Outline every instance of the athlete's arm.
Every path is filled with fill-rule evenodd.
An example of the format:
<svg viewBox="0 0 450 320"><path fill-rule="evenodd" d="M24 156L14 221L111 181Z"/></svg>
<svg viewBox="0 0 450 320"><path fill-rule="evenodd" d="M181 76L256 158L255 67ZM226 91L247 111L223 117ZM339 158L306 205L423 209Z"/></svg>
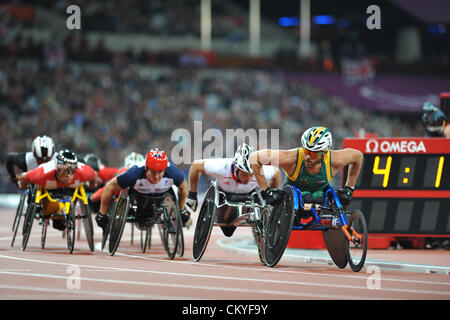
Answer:
<svg viewBox="0 0 450 320"><path fill-rule="evenodd" d="M274 172L274 174L269 181L268 186L269 184L269 188L278 188L280 184L281 180L281 176L280 169L276 167L274 167L275 174Z"/></svg>
<svg viewBox="0 0 450 320"><path fill-rule="evenodd" d="M250 156L250 161L256 179L261 190L265 190L269 187L264 174L262 167L262 165L271 165L282 168L284 170L288 173L291 173L295 168L297 160L297 149L283 150L278 150L264 149L259 151L253 152Z"/></svg>
<svg viewBox="0 0 450 320"><path fill-rule="evenodd" d="M115 177L109 181L105 186L102 196L101 201L99 214L106 215L108 211L114 193L119 191L123 188L119 185L117 181L117 177Z"/></svg>
<svg viewBox="0 0 450 320"><path fill-rule="evenodd" d="M349 166L347 178L345 185L346 186L354 188L362 166L363 160L363 153L358 150L350 148L346 148L341 150L331 151L332 171L333 176L342 168L348 165Z"/></svg>
<svg viewBox="0 0 450 320"><path fill-rule="evenodd" d="M195 160L191 166L188 179L189 179L189 191L192 192L197 192L198 183L200 179L201 174L206 174L204 167L204 160Z"/></svg>
<svg viewBox="0 0 450 320"><path fill-rule="evenodd" d="M185 200L187 196L188 192L188 188L187 183L184 179L183 181L178 187L178 200L180 212L181 211L185 209Z"/></svg>

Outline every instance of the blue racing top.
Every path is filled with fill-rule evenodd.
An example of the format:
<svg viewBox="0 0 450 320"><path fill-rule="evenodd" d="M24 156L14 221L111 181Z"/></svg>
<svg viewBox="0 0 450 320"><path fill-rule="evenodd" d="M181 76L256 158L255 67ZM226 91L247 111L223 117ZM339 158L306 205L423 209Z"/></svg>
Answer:
<svg viewBox="0 0 450 320"><path fill-rule="evenodd" d="M174 183L177 186L181 185L184 179L184 175L174 164L169 161L167 169L166 169L162 179L156 184L152 184L146 177L145 172L145 160L131 167L125 172L117 176L117 182L121 188L126 188L130 187L139 193L147 195L156 194L161 194L169 190Z"/></svg>

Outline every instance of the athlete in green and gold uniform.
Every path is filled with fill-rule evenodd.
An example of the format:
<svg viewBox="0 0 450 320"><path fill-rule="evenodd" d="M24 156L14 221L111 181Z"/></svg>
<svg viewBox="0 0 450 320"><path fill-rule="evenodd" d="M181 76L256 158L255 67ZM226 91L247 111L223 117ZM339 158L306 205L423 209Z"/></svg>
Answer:
<svg viewBox="0 0 450 320"><path fill-rule="evenodd" d="M262 191L262 195L269 204L277 203L281 197L276 190L268 188L267 184L260 174L262 164L269 165L276 165L283 169L287 175L287 182L299 188L302 192L304 202L323 203L324 199L323 189L327 188L333 177L337 172L345 166L349 166L347 180L344 188L336 192L344 205L351 201L353 190L360 172L363 160L363 154L359 151L354 149L348 148L340 150L330 150L332 143L332 136L327 127L312 127L305 131L301 137L302 147L286 150L273 150L267 149L258 151L253 153L250 158L255 176Z"/></svg>

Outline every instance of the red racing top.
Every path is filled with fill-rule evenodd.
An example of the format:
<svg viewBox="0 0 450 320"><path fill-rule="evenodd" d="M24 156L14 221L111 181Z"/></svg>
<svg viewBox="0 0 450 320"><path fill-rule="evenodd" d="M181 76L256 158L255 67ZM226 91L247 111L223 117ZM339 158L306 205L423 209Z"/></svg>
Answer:
<svg viewBox="0 0 450 320"><path fill-rule="evenodd" d="M56 177L56 160L53 160L46 163L42 164L35 169L26 172L26 180L30 183L38 185L43 187L49 190L63 188L75 188L84 183L91 180L95 178L95 171L88 165L78 162L76 172L73 179L70 184L65 185L58 181Z"/></svg>
<svg viewBox="0 0 450 320"><path fill-rule="evenodd" d="M106 166L102 164L101 165L97 173L98 176L97 177L100 183L100 185L103 185L107 182L113 178L120 169L121 168L109 167Z"/></svg>

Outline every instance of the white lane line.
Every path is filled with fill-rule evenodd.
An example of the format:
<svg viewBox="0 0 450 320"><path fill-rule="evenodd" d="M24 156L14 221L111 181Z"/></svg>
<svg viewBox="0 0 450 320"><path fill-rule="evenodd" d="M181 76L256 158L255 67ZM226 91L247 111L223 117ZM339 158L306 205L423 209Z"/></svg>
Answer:
<svg viewBox="0 0 450 320"><path fill-rule="evenodd" d="M188 261L169 260L157 258L153 258L148 256L137 255L133 254L127 254L120 252L116 252L115 255L154 261L174 263L182 264L197 265L212 267L216 267L232 269L243 270L248 270L255 271L257 267L247 267L233 266L217 264L211 264L202 262ZM262 270L264 267L264 272L271 272L293 274L309 275L312 276L321 277L325 276L329 277L342 278L359 279L366 280L371 274L367 274L367 276L355 275L332 274L324 273L319 273L321 274L311 272L282 270L278 268L269 268L261 265L257 270ZM448 283L442 282L437 282L420 280L406 279L387 278L382 275L382 281L400 282L407 283L427 284L436 285L450 285L450 278ZM94 247L99 251L101 251L101 244L98 244Z"/></svg>
<svg viewBox="0 0 450 320"><path fill-rule="evenodd" d="M97 269L144 273L168 275L183 277L200 278L215 279L235 281L243 281L255 283L256 282L274 284L283 284L297 286L330 287L334 288L368 290L375 292L366 286L338 284L327 284L302 281L291 281L267 279L250 278L213 275L209 275L190 273L168 272L163 271L147 270L125 268L111 267L98 266L75 264L28 259L0 255L0 258L3 258L17 260L47 264L52 264L68 266L74 266ZM433 290L417 290L397 288L382 288L376 291L380 293L384 291L405 293L424 294L430 294L450 296L450 292L437 291Z"/></svg>
<svg viewBox="0 0 450 320"><path fill-rule="evenodd" d="M237 292L243 293L277 295L284 296L319 298L330 299L348 299L353 300L362 299L361 296L337 295L310 293L293 292L263 289L251 289L227 287L222 286L218 287L180 284L176 284L157 282L146 282L138 281L116 280L108 279L88 278L80 277L81 281L103 282L107 283L122 284L144 286L152 286L168 288L179 288L200 290L221 291L236 293ZM14 275L60 279L67 279L67 277L47 274L34 274L18 272L0 272L0 273ZM197 296L183 299L198 299ZM379 299L377 298L368 298L371 299Z"/></svg>
<svg viewBox="0 0 450 320"><path fill-rule="evenodd" d="M132 294L101 291L81 290L60 289L39 287L30 286L8 285L0 285L0 289L19 290L33 291L51 293L79 294L80 295L93 295L105 297L121 298L134 299L144 299L167 300L187 300L193 298L172 296L154 295ZM8 294L4 294L0 295L7 299Z"/></svg>

